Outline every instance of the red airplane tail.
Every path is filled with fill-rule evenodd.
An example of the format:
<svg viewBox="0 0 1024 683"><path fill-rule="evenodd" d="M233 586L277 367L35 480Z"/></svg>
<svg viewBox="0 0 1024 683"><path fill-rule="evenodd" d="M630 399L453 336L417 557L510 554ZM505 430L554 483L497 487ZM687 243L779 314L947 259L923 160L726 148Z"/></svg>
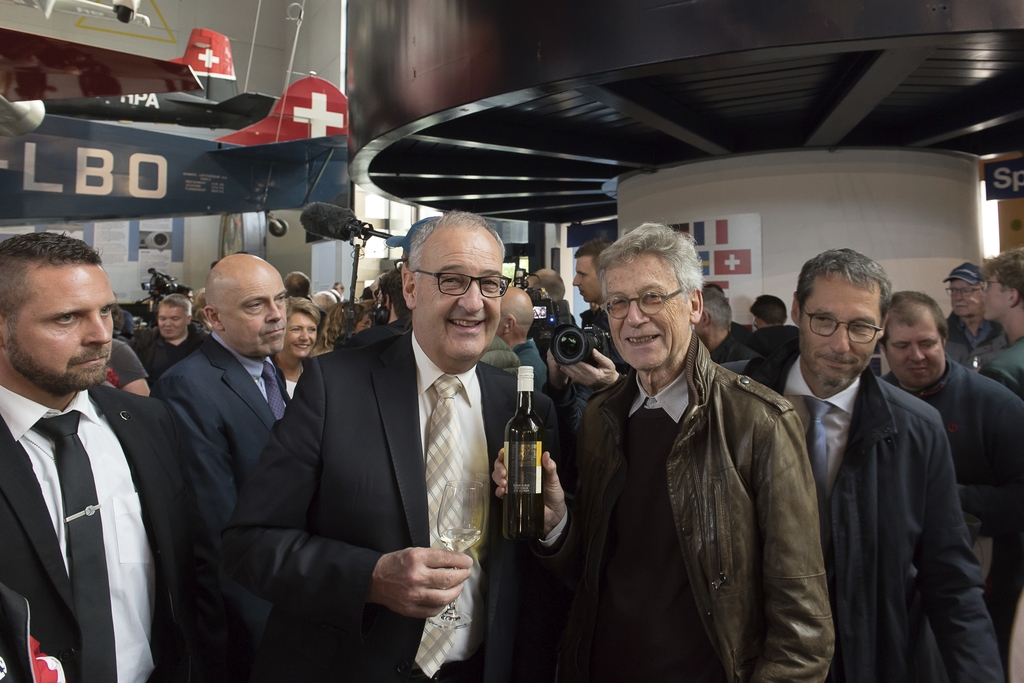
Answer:
<svg viewBox="0 0 1024 683"><path fill-rule="evenodd" d="M208 99L220 102L238 94L230 42L227 36L205 28L194 28L191 33L184 56L170 61L190 66L202 82Z"/></svg>
<svg viewBox="0 0 1024 683"><path fill-rule="evenodd" d="M326 80L315 76L308 76L292 84L274 106L269 116L252 125L218 139L218 141L241 145L254 145L336 135L348 135L348 105L346 96L333 84Z"/></svg>

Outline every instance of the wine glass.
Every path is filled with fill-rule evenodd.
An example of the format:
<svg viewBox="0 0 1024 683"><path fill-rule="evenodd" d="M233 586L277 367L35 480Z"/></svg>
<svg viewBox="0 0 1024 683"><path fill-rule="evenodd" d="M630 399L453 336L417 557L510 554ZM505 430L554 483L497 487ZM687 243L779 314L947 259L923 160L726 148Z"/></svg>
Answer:
<svg viewBox="0 0 1024 683"><path fill-rule="evenodd" d="M446 549L455 552L464 552L477 543L482 535L484 515L484 484L478 481L457 480L446 483L437 517L437 532L439 539ZM471 621L470 616L457 610L457 597L447 607L443 612L429 619L430 624L447 629L457 629L466 627Z"/></svg>

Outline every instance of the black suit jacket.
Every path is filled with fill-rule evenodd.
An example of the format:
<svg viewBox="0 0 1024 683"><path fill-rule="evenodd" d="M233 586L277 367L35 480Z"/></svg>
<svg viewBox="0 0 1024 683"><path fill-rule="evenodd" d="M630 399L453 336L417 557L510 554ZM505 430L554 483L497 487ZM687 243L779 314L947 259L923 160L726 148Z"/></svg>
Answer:
<svg viewBox="0 0 1024 683"><path fill-rule="evenodd" d="M89 392L122 444L142 506L142 515L156 565L156 597L151 644L157 668L151 681L186 681L202 670L205 681L218 681L223 675L223 609L216 581L216 560L179 452L177 435L167 408L159 402L101 385ZM0 581L27 599L31 610L31 633L40 643L42 651L61 660L70 683L79 683L81 642L70 581L42 493L27 453L13 438L5 422L0 422Z"/></svg>
<svg viewBox="0 0 1024 683"><path fill-rule="evenodd" d="M419 427L416 369L410 334L373 345L319 356L306 366L287 414L275 427L255 473L244 488L222 543L225 568L238 582L275 604L254 669L253 681L397 681L409 678L425 621L401 616L379 605L365 603L371 575L380 555L410 547L429 547L428 505ZM559 629L559 616L534 611L528 624L519 616L538 607L534 597L551 605L542 591L545 577L527 564L532 557L525 546L501 538L501 502L492 495L489 511L486 600L486 682L513 680L553 680L554 653L558 632L543 633L547 623ZM478 363L488 454L492 463L503 443L505 425L515 412L516 380L504 371ZM545 419L547 448L557 457L557 432L551 401L537 393L535 410ZM536 592L523 593L520 583L526 573L538 580Z"/></svg>
<svg viewBox="0 0 1024 683"><path fill-rule="evenodd" d="M241 487L254 471L260 454L266 444L275 420L268 403L247 371L229 351L211 336L205 340L199 350L167 370L155 385L153 395L168 404L182 438L183 449L195 488L200 509L208 527L212 545L219 550L221 533L232 513ZM241 670L249 667L270 611L270 604L256 597L222 575L221 585L228 617L230 668L231 680L244 680L248 676ZM289 401L283 376L278 370L278 385L285 403Z"/></svg>

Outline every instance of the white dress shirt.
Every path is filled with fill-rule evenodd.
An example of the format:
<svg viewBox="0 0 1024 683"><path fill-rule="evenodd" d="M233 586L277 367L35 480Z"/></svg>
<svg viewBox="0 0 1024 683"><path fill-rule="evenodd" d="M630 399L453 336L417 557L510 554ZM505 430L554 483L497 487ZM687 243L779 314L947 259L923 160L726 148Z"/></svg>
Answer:
<svg viewBox="0 0 1024 683"><path fill-rule="evenodd" d="M470 615L472 620L468 627L454 631L454 643L446 658L445 662L462 661L473 655L484 639L487 619L486 604L482 594L486 579L480 561L486 556L490 482L490 456L487 449L480 385L475 368L457 375L463 387L456 396L455 405L462 434L464 479L483 482L486 493L485 501L484 533L477 545L469 551L474 559L474 564L458 600L458 610ZM413 333L412 344L416 361L420 436L424 458L426 454L429 420L437 402L437 393L432 385L444 372L433 363L422 349Z"/></svg>
<svg viewBox="0 0 1024 683"><path fill-rule="evenodd" d="M821 418L825 432L827 448L827 459L826 500L831 500L831 493L844 457L860 380L859 376L850 386L827 399L821 399L831 404L829 411ZM787 376L784 395L793 405L806 431L811 425L810 414L802 397L811 396L816 398L803 376L799 356Z"/></svg>
<svg viewBox="0 0 1024 683"><path fill-rule="evenodd" d="M79 392L65 411L78 410L81 414L78 435L89 457L100 507L114 631L118 683L144 683L155 669L150 645L152 617L155 601L155 565L142 519L141 505L123 449L106 419L99 411L86 392ZM16 441L24 447L39 485L67 568L67 538L61 486L54 457L54 447L50 439L32 428L39 419L59 413L0 386L0 413Z"/></svg>

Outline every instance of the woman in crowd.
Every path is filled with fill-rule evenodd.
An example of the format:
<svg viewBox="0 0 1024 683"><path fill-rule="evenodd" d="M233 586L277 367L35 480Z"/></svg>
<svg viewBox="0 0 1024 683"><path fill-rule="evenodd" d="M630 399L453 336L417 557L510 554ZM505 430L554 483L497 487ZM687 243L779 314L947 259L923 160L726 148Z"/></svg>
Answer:
<svg viewBox="0 0 1024 683"><path fill-rule="evenodd" d="M344 333L347 316L348 302L342 302L332 307L329 311L320 336L317 340L312 356L318 355L334 350L337 339ZM354 303L354 316L355 320L354 333L357 333L372 326L372 307L362 303Z"/></svg>
<svg viewBox="0 0 1024 683"><path fill-rule="evenodd" d="M288 298L287 317L283 349L274 358L274 362L285 376L287 394L292 397L297 382L302 372L302 361L312 353L317 336L317 328L320 321L320 311L314 303L306 298Z"/></svg>

